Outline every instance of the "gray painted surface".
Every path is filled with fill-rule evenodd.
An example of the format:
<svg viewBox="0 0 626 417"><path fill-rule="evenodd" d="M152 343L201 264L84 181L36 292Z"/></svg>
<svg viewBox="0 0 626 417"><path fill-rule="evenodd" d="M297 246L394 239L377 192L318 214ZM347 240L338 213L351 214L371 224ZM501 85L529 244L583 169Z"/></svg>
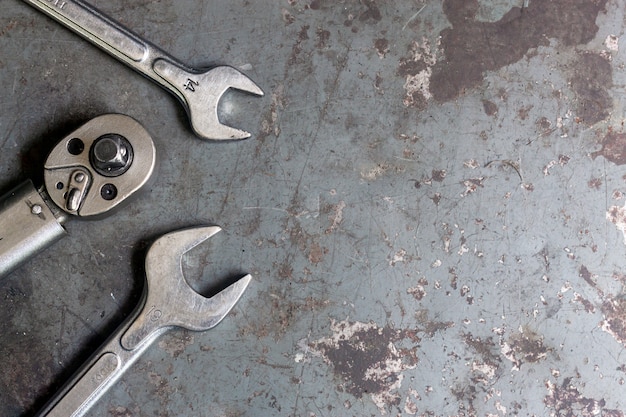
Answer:
<svg viewBox="0 0 626 417"><path fill-rule="evenodd" d="M223 121L254 133L249 140L227 143L205 142L193 136L181 107L171 96L18 0L2 0L0 7L0 191L5 192L27 177L41 182L43 160L56 141L93 116L117 111L135 117L153 134L161 164L151 187L126 207L105 220L68 222L68 236L0 282L0 416L30 416L132 310L140 293L146 244L163 233L189 225L215 223L226 230L186 257L186 269L200 291L228 274L251 272L255 280L234 311L218 327L206 333L174 332L156 343L93 410L93 416L306 416L423 415L427 416L586 415L623 416L626 357L625 178L623 1L532 1L521 11L522 1L214 1L93 1L98 7L190 65L228 64L241 68L267 92L263 99L229 93L222 105Z"/></svg>

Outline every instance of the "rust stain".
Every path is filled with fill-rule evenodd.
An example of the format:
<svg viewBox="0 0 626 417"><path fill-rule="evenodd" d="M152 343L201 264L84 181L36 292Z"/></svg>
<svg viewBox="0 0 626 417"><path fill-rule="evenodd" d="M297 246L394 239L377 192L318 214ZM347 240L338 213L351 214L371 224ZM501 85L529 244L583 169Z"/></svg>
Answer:
<svg viewBox="0 0 626 417"><path fill-rule="evenodd" d="M311 263L316 264L320 263L328 252L328 248L323 247L321 246L317 243L313 243L310 247L308 258Z"/></svg>
<svg viewBox="0 0 626 417"><path fill-rule="evenodd" d="M425 287L428 286L428 281L423 277L418 280L417 286L413 287L407 289L407 293L411 295L418 301L422 300L427 294Z"/></svg>
<svg viewBox="0 0 626 417"><path fill-rule="evenodd" d="M491 116L495 116L498 112L498 106L493 102L489 100L484 99L482 100L483 108L483 109L486 115Z"/></svg>
<svg viewBox="0 0 626 417"><path fill-rule="evenodd" d="M465 191L460 196L464 197L477 191L479 187L482 188L484 187L484 177L479 177L475 178L470 178L463 181L463 185L465 186Z"/></svg>
<svg viewBox="0 0 626 417"><path fill-rule="evenodd" d="M543 338L531 329L525 326L522 332L513 335L506 341L501 341L501 353L513 363L513 370L519 370L524 363L536 363L546 358L549 350L543 343Z"/></svg>
<svg viewBox="0 0 626 417"><path fill-rule="evenodd" d="M416 368L419 362L418 354L419 344L423 335L431 337L437 332L445 330L453 326L452 322L436 322L429 319L427 310L421 310L415 315L422 327L414 329L397 329L390 325L380 326L373 322L366 323L355 321L331 321L331 329L332 335L307 344L306 349L314 355L320 357L331 366L338 381L338 389L347 392L359 399L369 396L377 406L381 414L385 414L390 410L395 409L403 403L410 408L414 398L420 397L414 390L410 389L407 397L403 400L399 391L404 378L404 371Z"/></svg>
<svg viewBox="0 0 626 417"><path fill-rule="evenodd" d="M372 0L362 0L361 2L366 8L366 10L362 12L359 16L359 21L364 22L370 22L377 23L382 20L382 15L379 8L376 4L376 1Z"/></svg>
<svg viewBox="0 0 626 417"><path fill-rule="evenodd" d="M133 417L139 414L139 409L131 410L125 407L119 406L113 406L108 409L108 416L111 417Z"/></svg>
<svg viewBox="0 0 626 417"><path fill-rule="evenodd" d="M570 85L576 96L576 115L578 121L587 125L592 125L608 118L612 105L612 100L608 91L612 84L612 69L608 60L601 55L589 52L579 53L572 66L573 69L572 74L568 80Z"/></svg>
<svg viewBox="0 0 626 417"><path fill-rule="evenodd" d="M271 336L276 340L280 340L300 318L312 312L318 312L332 304L326 299L307 297L303 298L293 293L294 289L290 286L279 287L271 287L269 291L260 293L251 308L257 312L254 318L250 320L247 326L241 328L240 333L241 337L252 334L259 338L263 338Z"/></svg>
<svg viewBox="0 0 626 417"><path fill-rule="evenodd" d="M395 329L389 326L380 327L373 323L367 323L343 321L339 322L332 321L331 326L333 336L310 343L309 348L333 367L335 374L339 380L339 387L359 399L365 396L370 396L382 413L386 413L387 407L398 406L401 402L401 397L397 391L401 386L404 377L403 371L414 368L418 365L417 347L403 348L397 346L400 341L407 338L416 341L420 340L413 331Z"/></svg>
<svg viewBox="0 0 626 417"><path fill-rule="evenodd" d="M530 1L527 7L512 7L500 20L493 22L479 21L476 17L479 7L479 0L443 0L443 10L452 26L440 32L438 53L427 51L417 42L412 45L407 57L401 59L397 74L405 78L405 88L407 95L403 101L406 106L423 110L431 97L438 103L451 101L483 83L485 72L494 71L519 61L539 46L548 46L551 38L568 47L585 44L591 41L597 32L596 18L601 11L605 11L607 0L570 0ZM573 65L573 71L570 82L577 97L579 117L583 123L592 124L606 118L611 105L605 87L611 84L611 69L606 60L596 53L580 53ZM492 102L486 101L482 105L486 113L491 116L496 115L497 107ZM524 120L528 115L529 108L520 110L518 116Z"/></svg>
<svg viewBox="0 0 626 417"><path fill-rule="evenodd" d="M601 308L604 318L600 325L602 329L610 334L620 343L626 347L626 300L621 296L616 297L608 297L602 304Z"/></svg>
<svg viewBox="0 0 626 417"><path fill-rule="evenodd" d="M589 285L597 290L599 290L598 285L597 287L596 279L597 277L589 271L589 270L585 265L581 265L579 269L579 276L583 278Z"/></svg>
<svg viewBox="0 0 626 417"><path fill-rule="evenodd" d="M573 417L577 416L582 417L602 416L607 417L624 417L624 412L617 410L604 408L606 404L605 398L597 399L585 397L573 383L573 378L565 378L559 386L554 382L547 380L545 384L549 394L544 399L544 403L548 408L553 410L553 414L558 416Z"/></svg>
<svg viewBox="0 0 626 417"><path fill-rule="evenodd" d="M533 106L531 105L524 107L519 108L517 114L521 121L522 120L526 120L529 116L530 110L532 110Z"/></svg>
<svg viewBox="0 0 626 417"><path fill-rule="evenodd" d="M327 46L330 39L330 31L320 28L319 27L316 31L316 42L315 46L319 49L323 49Z"/></svg>
<svg viewBox="0 0 626 417"><path fill-rule="evenodd" d="M447 172L445 169L439 170L433 169L431 173L432 177L432 180L438 182L442 182L445 178L447 174Z"/></svg>
<svg viewBox="0 0 626 417"><path fill-rule="evenodd" d="M427 103L432 97L430 89L430 79L432 75L432 68L436 61L435 53L431 49L429 42L425 38L421 43L417 42L412 42L407 57L400 58L397 74L405 79L404 90L405 88L405 95L403 102L405 106L422 110L426 108Z"/></svg>
<svg viewBox="0 0 626 417"><path fill-rule="evenodd" d="M472 373L470 379L475 384L488 384L501 373L500 367L502 360L498 352L498 347L492 336L484 339L479 337L475 337L471 334L467 333L462 335L463 341L476 353L476 357L472 357L471 366Z"/></svg>
<svg viewBox="0 0 626 417"><path fill-rule="evenodd" d="M389 51L389 41L385 38L379 38L374 41L374 47L378 54L381 59L384 58Z"/></svg>
<svg viewBox="0 0 626 417"><path fill-rule="evenodd" d="M606 214L606 219L608 220L616 226L618 230L622 232L625 244L626 244L626 204L624 207L614 206L610 206Z"/></svg>
<svg viewBox="0 0 626 417"><path fill-rule="evenodd" d="M601 178L598 178L594 177L589 180L587 184L589 188L598 190L600 189L602 185L602 181Z"/></svg>
<svg viewBox="0 0 626 417"><path fill-rule="evenodd" d="M1 28L0 29L0 37L4 36L12 30L18 25L18 22L13 20L10 20L8 24Z"/></svg>
<svg viewBox="0 0 626 417"><path fill-rule="evenodd" d="M341 201L337 204L332 206L330 210L332 212L328 216L328 218L331 223L329 227L324 231L325 234L329 234L336 230L339 227L343 220L343 212L346 207L346 203L343 201Z"/></svg>
<svg viewBox="0 0 626 417"><path fill-rule="evenodd" d="M295 44L292 46L292 50L291 55L288 61L288 64L291 65L297 64L299 61L299 56L303 49L303 43L309 39L308 33L309 25L303 25L297 35Z"/></svg>
<svg viewBox="0 0 626 417"><path fill-rule="evenodd" d="M549 44L548 39L555 39L567 46L585 44L592 40L598 30L595 20L599 13L605 9L606 0L571 0L531 1L526 8L513 7L497 22L485 22L476 20L479 4L478 0L444 0L443 9L453 27L441 31L441 47L445 54L445 59L440 61L434 66L431 81L431 90L435 100L439 102L449 101L461 95L467 90L478 86L482 81L486 71L493 71L516 62L523 58L532 48Z"/></svg>
<svg viewBox="0 0 626 417"><path fill-rule="evenodd" d="M586 266L582 265L579 270L579 276L590 286L595 290L598 296L602 298L602 302L600 309L603 315L603 319L599 325L602 330L610 334L619 343L626 346L626 299L623 294L626 292L626 279L624 275L618 272L613 273L613 279L617 281L621 284L621 291L616 295L608 293L602 290L597 280L597 276L591 273ZM585 307L586 311L591 313L595 311L595 306L579 294L575 294L574 301L581 302Z"/></svg>
<svg viewBox="0 0 626 417"><path fill-rule="evenodd" d="M285 23L285 25L289 25L294 23L296 20L296 19L288 10L284 9L282 9L281 12L282 18Z"/></svg>
<svg viewBox="0 0 626 417"><path fill-rule="evenodd" d="M188 331L184 331L176 335L176 337L167 337L160 340L158 344L160 348L167 352L171 357L176 358L186 350L186 348L194 343L194 339L193 335Z"/></svg>
<svg viewBox="0 0 626 417"><path fill-rule="evenodd" d="M622 165L626 164L626 133L616 133L610 130L605 136L601 142L602 148L598 151L592 153L591 155L594 160L597 156L601 156L617 165Z"/></svg>

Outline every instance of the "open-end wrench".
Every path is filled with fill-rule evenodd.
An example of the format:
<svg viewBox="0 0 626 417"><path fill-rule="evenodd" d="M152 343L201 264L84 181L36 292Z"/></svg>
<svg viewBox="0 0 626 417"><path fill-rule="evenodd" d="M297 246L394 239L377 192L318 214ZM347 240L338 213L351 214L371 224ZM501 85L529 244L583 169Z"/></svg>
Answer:
<svg viewBox="0 0 626 417"><path fill-rule="evenodd" d="M182 230L165 235L154 242L147 254L145 264L146 279L143 296L136 310L41 411L37 416L56 417L73 417L84 416L92 406L138 358L156 338L170 329L178 327L196 331L203 331L213 328L221 321L237 302L247 287L251 279L249 273L211 298L205 298L193 290L185 280L182 269L182 255L221 230L218 226L209 226Z"/></svg>
<svg viewBox="0 0 626 417"><path fill-rule="evenodd" d="M204 71L188 67L154 45L107 16L92 6L80 0L23 0L25 1L102 49L171 92L179 99L187 111L193 131L200 137L207 139L244 139L251 135L247 132L224 125L219 120L217 110L219 101L225 91L231 88L262 96L264 92L252 80L234 68L227 66L220 66Z"/></svg>

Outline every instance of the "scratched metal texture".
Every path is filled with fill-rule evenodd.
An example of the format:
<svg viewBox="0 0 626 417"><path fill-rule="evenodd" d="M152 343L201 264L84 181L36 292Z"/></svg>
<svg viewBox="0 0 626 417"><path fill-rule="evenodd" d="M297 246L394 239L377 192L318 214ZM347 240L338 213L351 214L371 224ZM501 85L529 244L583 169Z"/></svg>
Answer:
<svg viewBox="0 0 626 417"><path fill-rule="evenodd" d="M0 0L0 191L5 192L27 177L41 182L43 160L56 141L92 117L117 111L135 117L153 134L161 162L154 183L127 207L104 220L68 222L69 235L0 282L0 416L31 416L132 310L142 290L144 249L157 236L181 227L210 223L222 225L225 231L185 257L185 268L195 288L207 292L215 281L249 271L255 279L236 308L216 329L203 333L176 331L161 338L93 409L93 416L547 416L624 416L626 367L626 208L626 135L624 131L624 0L529 0L506 0L384 1L264 0L94 1L95 5L190 65L228 64L241 68L267 92L263 99L228 93L221 108L223 120L254 133L249 140L227 143L205 142L193 136L177 100L19 0Z"/></svg>

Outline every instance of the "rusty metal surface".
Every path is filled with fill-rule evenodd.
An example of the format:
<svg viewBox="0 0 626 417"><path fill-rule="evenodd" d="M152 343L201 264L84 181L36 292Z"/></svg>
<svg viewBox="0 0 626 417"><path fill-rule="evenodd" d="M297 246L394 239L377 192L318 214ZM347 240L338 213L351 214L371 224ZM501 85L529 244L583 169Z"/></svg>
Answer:
<svg viewBox="0 0 626 417"><path fill-rule="evenodd" d="M190 65L229 64L241 68L267 92L263 100L230 93L222 110L223 119L254 134L243 142L211 143L194 138L178 103L151 84L18 0L2 0L0 18L0 191L5 192L26 177L41 181L42 161L58 139L88 119L107 112L122 112L138 119L153 134L161 162L151 189L109 219L68 223L69 236L0 282L0 416L30 416L131 311L141 292L142 261L146 244L162 233L198 223L217 223L226 230L221 238L187 257L186 268L197 276L196 289L207 290L215 276L250 271L255 280L229 318L208 333L174 332L149 351L95 408L94 416L364 416L497 416L514 415L623 416L626 373L626 244L626 134L624 130L624 2L601 0L303 1L98 1L94 4Z"/></svg>

